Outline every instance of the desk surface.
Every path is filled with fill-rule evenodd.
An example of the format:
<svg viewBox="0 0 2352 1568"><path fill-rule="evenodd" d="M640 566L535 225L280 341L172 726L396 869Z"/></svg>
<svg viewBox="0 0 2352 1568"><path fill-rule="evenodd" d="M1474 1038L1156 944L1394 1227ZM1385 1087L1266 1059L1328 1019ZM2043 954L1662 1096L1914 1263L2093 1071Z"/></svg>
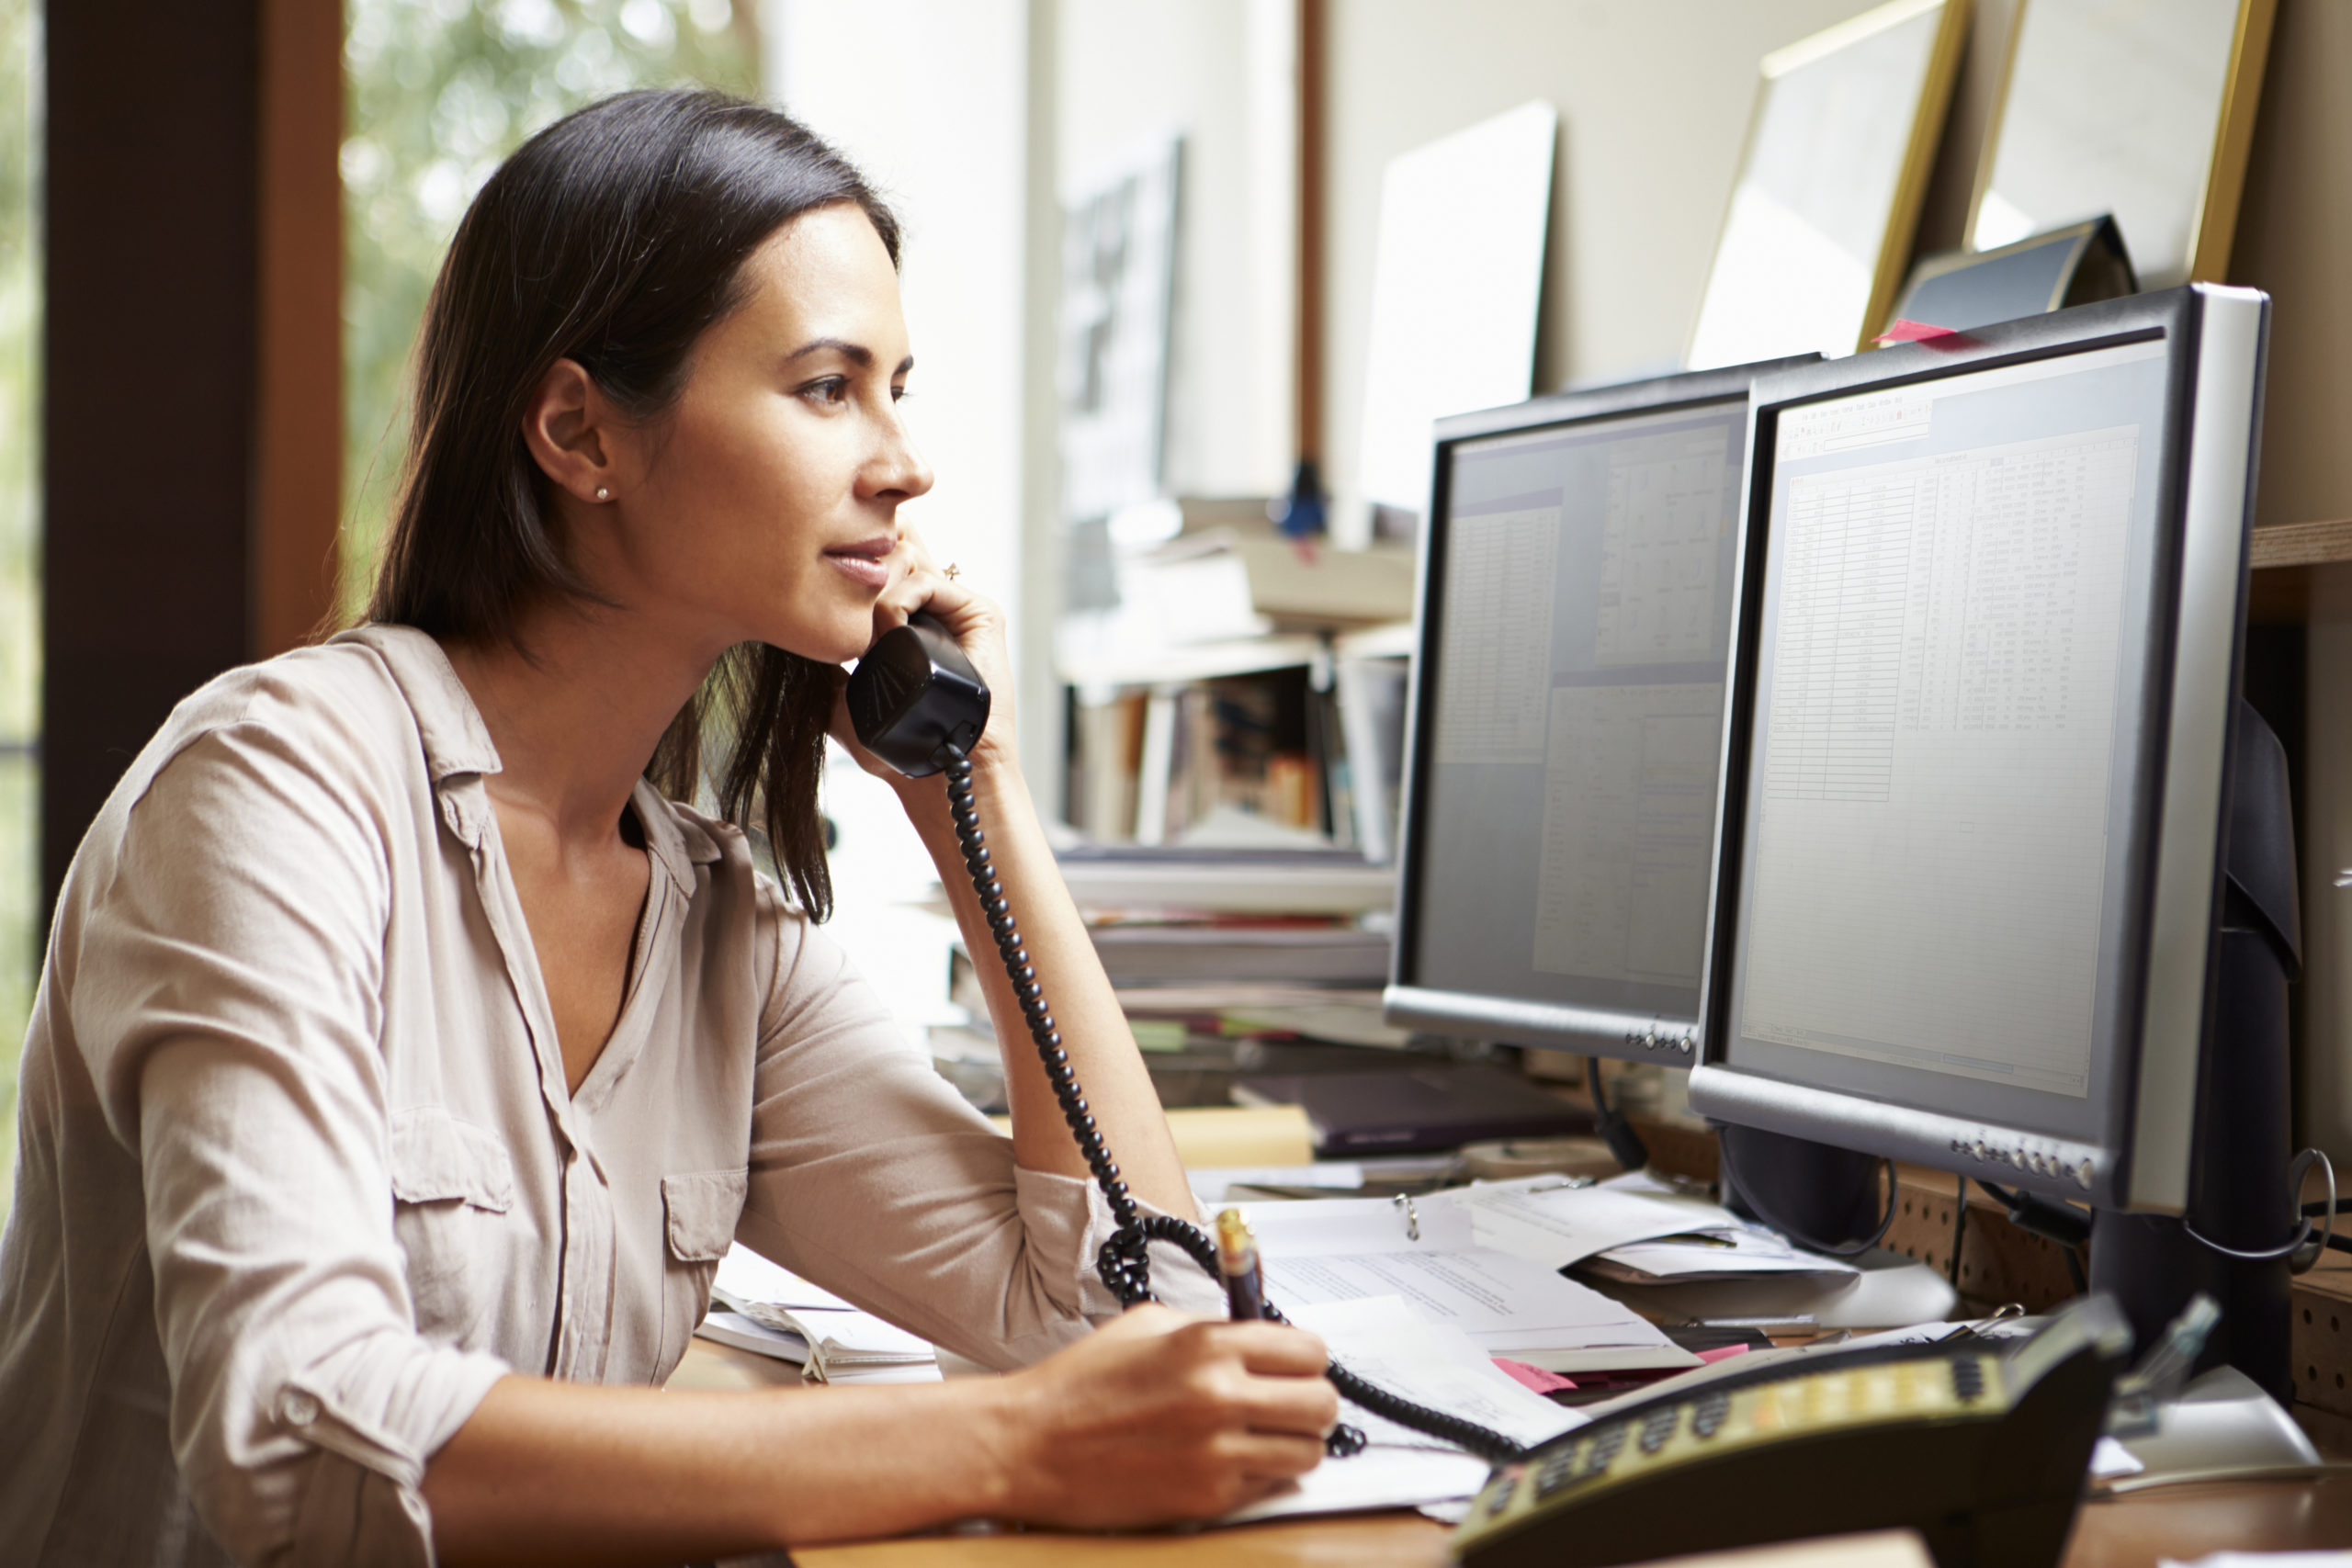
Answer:
<svg viewBox="0 0 2352 1568"><path fill-rule="evenodd" d="M933 1538L797 1550L791 1556L796 1568L1009 1568L1019 1565L1131 1564L1137 1568L1433 1568L1446 1563L1447 1529L1416 1514L1394 1513L1299 1521L1178 1536L1108 1537L1030 1533ZM2335 1471L2312 1481L2211 1483L2152 1490L2083 1506L2064 1568L2152 1568L2163 1556L2189 1561L2218 1550L2290 1550L2352 1545L2352 1473Z"/></svg>
<svg viewBox="0 0 2352 1568"><path fill-rule="evenodd" d="M921 1538L797 1550L790 1557L795 1568L1009 1568L1019 1565L1131 1564L1136 1568L1435 1568L1446 1563L1447 1529L1415 1513L1396 1512L1292 1521L1188 1534L1115 1537L1032 1532ZM2160 1488L2084 1504L2063 1568L2152 1568L2165 1556L2187 1562L2219 1550L2284 1550L2352 1547L2352 1471L2335 1471L2310 1481L2211 1483ZM774 1361L697 1340L671 1386L715 1388L772 1387L793 1371Z"/></svg>

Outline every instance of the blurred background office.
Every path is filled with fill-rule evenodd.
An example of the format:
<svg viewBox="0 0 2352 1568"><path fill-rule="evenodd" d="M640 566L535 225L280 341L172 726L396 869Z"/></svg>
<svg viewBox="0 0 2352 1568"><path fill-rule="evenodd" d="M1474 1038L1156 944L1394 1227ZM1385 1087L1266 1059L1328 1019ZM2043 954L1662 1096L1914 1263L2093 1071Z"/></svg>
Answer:
<svg viewBox="0 0 2352 1568"><path fill-rule="evenodd" d="M940 482L908 515L1015 620L1023 745L1032 781L1074 844L1323 845L1380 863L1395 800L1379 761L1410 637L1413 479L1382 471L1434 414L1679 367L1690 354L1769 52L1853 18L1863 0L235 0L186 10L122 0L0 0L0 1139L13 1145L13 1082L51 899L90 814L172 703L223 667L291 648L361 602L401 460L407 354L443 248L475 189L522 140L570 109L630 86L696 83L781 103L875 175L905 221L904 299L919 362L910 415ZM2228 274L2278 299L2260 522L2290 528L2351 519L2352 333L2342 180L2351 161L2352 13L2334 0L2281 0ZM2304 994L2303 1135L2352 1158L2352 1033L2329 976L2334 867L2352 860L2350 725L2321 721L2352 622L2328 563L2352 538L2277 535L2256 595L2267 678L2312 725L2280 724L2300 768L2314 979ZM1410 296L1410 233L1391 233L1426 149L1488 130L1527 152L1534 181L1476 204L1470 220L1526 220L1524 280L1462 286L1464 310L1382 319L1384 289ZM908 1027L935 1034L961 1018L928 864L853 775L835 770L845 938L871 967L924 976L896 989ZM1894 269L1964 244L2019 0L1979 0Z"/></svg>

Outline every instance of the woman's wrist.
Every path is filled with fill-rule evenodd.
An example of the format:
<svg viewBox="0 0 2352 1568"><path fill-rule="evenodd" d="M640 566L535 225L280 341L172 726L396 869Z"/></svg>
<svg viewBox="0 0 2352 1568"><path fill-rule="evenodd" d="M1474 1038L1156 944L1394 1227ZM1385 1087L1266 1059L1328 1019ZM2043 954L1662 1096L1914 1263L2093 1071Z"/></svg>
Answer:
<svg viewBox="0 0 2352 1568"><path fill-rule="evenodd" d="M985 746L972 757L972 784L983 830L992 830L1002 816L1003 808L1017 802L1024 809L1030 800L1017 758ZM954 837L944 773L917 779L895 774L890 781L908 816L933 849L935 858ZM959 852L952 857L957 875L962 874ZM943 862L943 875L949 869Z"/></svg>

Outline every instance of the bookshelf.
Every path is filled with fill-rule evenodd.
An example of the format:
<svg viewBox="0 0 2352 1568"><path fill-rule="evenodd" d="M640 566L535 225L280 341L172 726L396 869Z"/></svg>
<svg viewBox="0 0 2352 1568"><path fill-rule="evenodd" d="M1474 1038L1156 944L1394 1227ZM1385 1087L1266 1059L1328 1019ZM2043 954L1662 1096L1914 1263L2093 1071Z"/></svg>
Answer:
<svg viewBox="0 0 2352 1568"><path fill-rule="evenodd" d="M1159 846L1207 838L1221 847L1333 847L1385 863L1393 845L1406 682L1414 634L1409 621L1358 628L1283 633L1064 660L1062 672L1069 702L1070 824L1097 843Z"/></svg>

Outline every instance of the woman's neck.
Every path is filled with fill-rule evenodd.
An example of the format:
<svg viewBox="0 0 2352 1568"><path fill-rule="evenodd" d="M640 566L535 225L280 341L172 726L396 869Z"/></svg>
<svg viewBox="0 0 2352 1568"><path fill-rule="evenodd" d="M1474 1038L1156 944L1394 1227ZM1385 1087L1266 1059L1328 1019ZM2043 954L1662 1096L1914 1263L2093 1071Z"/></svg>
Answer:
<svg viewBox="0 0 2352 1568"><path fill-rule="evenodd" d="M594 842L616 832L635 784L672 721L701 684L716 658L652 635L625 612L564 605L526 612L518 620L515 642L448 642L444 649L488 728L503 767L489 786L502 807L519 807L544 819L562 841Z"/></svg>

